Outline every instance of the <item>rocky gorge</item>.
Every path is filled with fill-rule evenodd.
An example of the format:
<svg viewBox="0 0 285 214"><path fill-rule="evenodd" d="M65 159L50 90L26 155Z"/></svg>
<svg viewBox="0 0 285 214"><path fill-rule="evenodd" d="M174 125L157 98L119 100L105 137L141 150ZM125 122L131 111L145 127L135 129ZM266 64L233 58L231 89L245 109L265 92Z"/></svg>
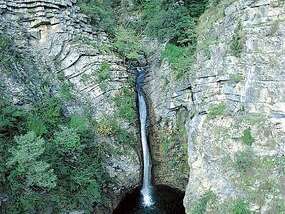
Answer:
<svg viewBox="0 0 285 214"><path fill-rule="evenodd" d="M139 141L138 122L136 118L134 77L132 68L138 65L145 66L147 73L144 88L150 113L149 130L150 149L153 161L153 183L167 185L185 192L184 201L185 213L285 213L285 81L285 57L284 53L285 33L285 2L281 0L221 0L204 10L197 22L197 44L191 66L181 77L174 76L175 68L168 59L161 56L167 47L166 43L144 36L142 46L149 54L139 56L137 62L133 62L118 54L112 48L112 39L102 28L92 25L89 17L82 13L76 0L0 0L1 96L9 99L11 104L27 111L32 111L34 105L47 94L49 98L57 98L61 100L60 112L64 122L57 127L66 126L65 118L84 118L88 116L88 132L94 129L95 133L84 140L86 151L76 153L67 146L68 152L63 153L66 158L71 154L76 159L64 160L65 165L72 164L70 170L81 168L98 168L95 161L79 167L73 163L89 155L88 151L99 151L95 156L100 156L100 166L104 171L104 178L99 188L104 199L91 201L92 211L83 208L84 200L78 200L73 204L53 205L58 203L56 199L50 200L45 208L37 208L22 204L9 192L7 182L13 169L5 170L6 164L1 165L0 205L2 213L112 213L126 193L141 185L142 171L141 147ZM80 192L82 198L91 197L89 191L81 193L81 188L85 191L99 176L91 171L74 179L75 187L60 183L46 190L41 180L31 183L28 171L17 177L21 182L31 184L22 188L21 195L31 191L39 192L39 198L46 198L53 189L73 189L68 194L74 195ZM47 154L44 160L53 168L58 180L63 180L69 175L58 170ZM47 142L51 138L50 134L59 128L47 128L41 135ZM11 131L7 132L6 127L0 123L1 135L10 136ZM5 163L7 154L3 152L0 159ZM10 208L8 203L21 204L15 208ZM75 126L86 123L81 119ZM1 144L9 141L1 137ZM48 112L48 107L44 106L43 110ZM136 19L129 15L126 19ZM54 195L66 194L61 192Z"/></svg>

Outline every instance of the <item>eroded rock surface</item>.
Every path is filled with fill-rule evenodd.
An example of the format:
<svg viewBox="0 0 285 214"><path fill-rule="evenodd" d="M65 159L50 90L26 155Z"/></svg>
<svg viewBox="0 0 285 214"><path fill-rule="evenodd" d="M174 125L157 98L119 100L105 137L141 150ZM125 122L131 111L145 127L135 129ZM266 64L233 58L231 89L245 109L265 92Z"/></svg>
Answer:
<svg viewBox="0 0 285 214"><path fill-rule="evenodd" d="M166 124L170 132L178 118L179 109L184 109L187 113L186 122L188 141L188 151L190 171L188 184L184 201L187 213L195 213L199 207L209 213L232 212L233 207L242 201L249 204L251 210L258 213L284 213L284 183L285 113L284 102L285 78L284 74L285 10L283 1L267 0L249 0L233 1L222 1L218 6L207 11L199 20L198 33L198 44L195 63L192 68L181 81L177 81L172 77L171 70L164 62L158 63L150 69L150 81L147 85L149 95L156 118L154 124L158 131ZM172 167L174 177L180 175L179 169ZM177 186L177 180L173 179L172 184ZM163 142L158 140L158 145ZM172 177L167 174L166 178Z"/></svg>
<svg viewBox="0 0 285 214"><path fill-rule="evenodd" d="M119 58L108 49L109 43L105 34L99 29L95 29L89 25L87 17L79 12L79 7L76 6L76 0L42 0L38 1L32 0L6 0L0 2L0 25L1 31L8 35L15 41L16 49L23 51L31 56L31 62L25 63L30 65L29 73L23 73L24 70L15 63L13 71L14 75L8 72L1 72L1 80L4 85L8 95L12 96L15 104L29 104L29 100L34 99L40 90L33 89L31 85L24 81L25 77L29 77L34 80L33 86L36 88L42 80L47 79L53 82L53 86L48 89L51 93L57 93L57 85L62 81L72 85L72 94L76 96L76 101L72 102L67 102L65 108L65 114L80 113L82 109L88 107L93 117L99 120L103 115L113 115L116 108L113 98L121 94L122 87L126 87L129 75L127 69ZM100 143L109 144L107 155L108 157L103 164L113 181L107 188L107 192L111 195L110 204L104 205L111 210L115 207L123 193L138 184L140 180L140 166L138 154L130 145L120 145L115 139L103 137L95 140ZM134 135L136 135L135 128L127 121L121 120L119 125ZM99 74L107 67L108 69L108 77ZM120 151L125 149L128 153Z"/></svg>

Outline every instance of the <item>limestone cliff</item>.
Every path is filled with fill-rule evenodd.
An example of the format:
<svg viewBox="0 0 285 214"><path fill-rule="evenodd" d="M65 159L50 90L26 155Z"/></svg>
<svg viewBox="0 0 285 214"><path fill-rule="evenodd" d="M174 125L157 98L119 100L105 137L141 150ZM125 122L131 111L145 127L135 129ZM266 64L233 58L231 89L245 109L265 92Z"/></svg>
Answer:
<svg viewBox="0 0 285 214"><path fill-rule="evenodd" d="M158 63L153 63L150 74L150 83L145 87L149 89L149 95L156 120L157 133L166 125L170 131L174 127L175 121L179 120L179 113L182 109L186 118L186 130L188 138L188 159L190 168L188 184L184 201L187 213L231 213L237 207L248 207L253 211L259 213L281 213L285 211L284 196L284 173L285 137L284 74L285 10L283 1L267 0L226 0L207 10L200 19L197 31L198 39L196 58L191 70L179 82L172 78L171 71L166 62ZM177 164L167 171L173 171L171 177L182 176ZM177 177L170 184L177 185Z"/></svg>
<svg viewBox="0 0 285 214"><path fill-rule="evenodd" d="M150 128L154 178L156 184L166 184L186 191L184 202L187 213L240 213L235 208L244 209L247 214L247 208L256 213L285 213L285 172L284 168L285 160L285 56L284 52L285 34L285 5L283 0L222 0L216 1L216 5L210 8L200 17L197 30L198 40L194 61L190 70L178 81L173 75L173 70L166 60L160 61L160 55L163 45L146 39L145 46L152 53L158 53L148 57L149 64L145 87L151 115ZM118 107L115 98L124 94L125 88L130 89L128 71L122 60L111 51L107 35L99 29L88 24L88 17L80 13L75 0L0 0L0 34L9 35L14 43L14 50L25 56L25 60L20 62L15 61L7 70L0 70L0 86L7 96L12 97L14 104L26 108L46 90L52 96L57 96L63 86L70 85L75 99L66 101L63 110L66 116L82 112L86 107L96 121L103 122L106 115L114 115ZM110 181L107 186L101 187L109 197L102 206L94 209L99 213L109 213L117 204L122 194L140 183L140 163L136 148L137 140L133 144L121 145L115 137L108 135L109 129L103 126L95 141L102 145L104 157L103 164ZM131 135L136 135L134 123L120 117L116 122Z"/></svg>
<svg viewBox="0 0 285 214"><path fill-rule="evenodd" d="M58 96L60 85L68 84L72 86L72 94L76 97L74 101L66 101L64 112L67 116L75 112L80 114L84 109L89 108L93 118L99 121L106 115L113 115L117 108L113 97L123 94L122 89L128 86L129 75L121 60L108 50L109 42L104 33L99 29L95 29L88 24L88 18L80 13L75 0L42 0L38 1L30 0L1 0L0 5L0 25L1 33L8 35L15 43L15 49L23 55L29 56L30 61L23 62L28 66L23 66L15 61L10 72L2 70L0 76L6 95L13 97L15 105L27 105L40 94L44 88L42 84L44 81L49 82L45 85L53 96ZM111 197L106 201L107 213L115 207L124 192L139 184L140 180L140 170L139 156L132 145L121 145L113 137L109 137L99 133L98 139L93 139L107 147L103 165L112 180L104 190ZM136 131L128 121L121 119L118 123L132 135L136 135ZM104 73L106 68L108 69L107 74ZM103 211L99 209L99 213Z"/></svg>

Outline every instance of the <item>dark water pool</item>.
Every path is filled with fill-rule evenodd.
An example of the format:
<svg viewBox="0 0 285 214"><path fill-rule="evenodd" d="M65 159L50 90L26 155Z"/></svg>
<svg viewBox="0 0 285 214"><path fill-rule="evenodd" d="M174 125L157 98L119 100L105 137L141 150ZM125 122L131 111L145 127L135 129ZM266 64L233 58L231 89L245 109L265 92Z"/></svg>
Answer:
<svg viewBox="0 0 285 214"><path fill-rule="evenodd" d="M143 205L143 199L140 190L140 186L131 192L127 194L123 200L122 200L118 206L113 212L113 214L186 214L183 205L183 201L184 193L178 190L165 185L158 185L153 187L153 191L152 195L154 204L148 208Z"/></svg>

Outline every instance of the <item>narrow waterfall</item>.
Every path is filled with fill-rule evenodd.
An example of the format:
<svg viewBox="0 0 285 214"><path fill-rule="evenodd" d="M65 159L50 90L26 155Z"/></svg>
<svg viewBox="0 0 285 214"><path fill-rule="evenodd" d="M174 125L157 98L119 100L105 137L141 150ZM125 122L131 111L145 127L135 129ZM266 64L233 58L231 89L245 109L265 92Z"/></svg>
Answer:
<svg viewBox="0 0 285 214"><path fill-rule="evenodd" d="M138 105L140 124L140 128L141 140L143 152L143 185L141 191L141 193L143 197L143 203L145 207L150 206L154 204L154 202L152 196L152 188L151 177L151 161L147 137L147 120L148 115L146 103L142 88L144 80L145 75L145 71L143 69L139 68L137 70L137 76L136 85L138 100Z"/></svg>
<svg viewBox="0 0 285 214"><path fill-rule="evenodd" d="M145 70L142 68L137 68L136 82L137 102L138 111L139 115L140 127L140 131L141 141L143 153L143 183L142 185L127 193L123 199L117 207L113 212L113 214L172 214L185 214L185 210L183 206L183 201L184 193L178 190L162 184L156 185L152 183L152 167L150 151L148 143L148 121L150 116L148 113L148 107L146 103L145 95L143 90L145 75Z"/></svg>

